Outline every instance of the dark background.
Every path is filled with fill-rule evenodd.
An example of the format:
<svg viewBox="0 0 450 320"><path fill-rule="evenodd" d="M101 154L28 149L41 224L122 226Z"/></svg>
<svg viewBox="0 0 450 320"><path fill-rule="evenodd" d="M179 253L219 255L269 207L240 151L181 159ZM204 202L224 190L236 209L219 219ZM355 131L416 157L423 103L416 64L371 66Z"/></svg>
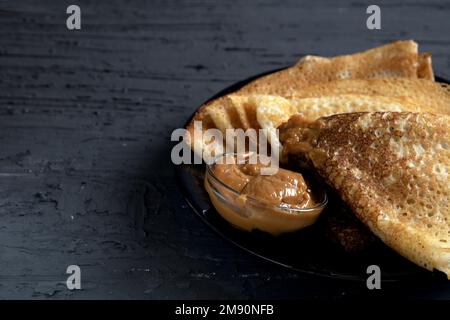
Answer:
<svg viewBox="0 0 450 320"><path fill-rule="evenodd" d="M366 30L366 9L372 1L284 1L272 0L250 1L80 1L1 1L0 7L0 298L51 298L60 299L107 298L330 298L361 297L369 294L364 282L348 282L302 276L249 255L214 234L187 206L174 180L174 169L170 161L170 135L173 129L181 127L196 108L205 100L224 87L252 75L291 64L304 54L336 55L365 49L398 39L415 39L423 50L432 51L434 68L437 75L450 78L450 1L402 1L376 2L382 8L382 30ZM408 283L384 284L376 296L450 298L450 287L446 282ZM82 271L82 291L67 291L65 269L69 264L78 264ZM66 7L71 4L80 5L82 13L82 31L69 31L66 27Z"/></svg>

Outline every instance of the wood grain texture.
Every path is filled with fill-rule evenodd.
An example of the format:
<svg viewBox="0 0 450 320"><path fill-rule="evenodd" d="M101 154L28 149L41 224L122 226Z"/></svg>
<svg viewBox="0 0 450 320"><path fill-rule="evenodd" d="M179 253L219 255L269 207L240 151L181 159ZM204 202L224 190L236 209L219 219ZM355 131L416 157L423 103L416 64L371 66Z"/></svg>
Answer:
<svg viewBox="0 0 450 320"><path fill-rule="evenodd" d="M250 256L219 238L192 213L182 198L176 185L170 160L170 135L173 129L182 126L192 112L211 95L236 81L264 71L292 64L303 54L334 55L356 51L397 39L416 39L423 50L432 51L436 75L450 78L450 1L400 1L378 2L382 9L382 30L368 31L365 26L367 4L356 1L281 1L273 0L212 2L207 0L185 1L110 1L76 0L82 11L82 31L68 31L65 25L67 1L0 1L0 298L42 298L65 299L102 298L277 298L328 297L338 298L375 294L367 291L364 283L351 283L304 277ZM407 295L449 299L450 289L447 284L421 284L385 285L382 295L395 295L407 288ZM82 267L82 290L74 292L65 288L65 269L72 263Z"/></svg>

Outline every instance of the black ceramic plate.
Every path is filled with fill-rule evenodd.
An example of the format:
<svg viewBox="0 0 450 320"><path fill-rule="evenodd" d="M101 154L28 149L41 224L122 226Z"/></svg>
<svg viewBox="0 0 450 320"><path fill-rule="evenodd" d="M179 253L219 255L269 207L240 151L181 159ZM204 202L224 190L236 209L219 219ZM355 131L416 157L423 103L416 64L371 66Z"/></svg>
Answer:
<svg viewBox="0 0 450 320"><path fill-rule="evenodd" d="M177 165L176 172L178 183L188 203L195 213L210 227L216 232L239 247L257 256L296 271L308 274L351 280L367 280L367 266L375 264L381 268L383 281L393 281L423 278L424 279L443 275L436 273L431 273L413 264L399 255L379 241L362 253L354 254L347 253L333 244L323 235L323 230L315 225L291 234L287 234L276 237L257 231L249 233L234 228L218 214L210 202L203 185L205 165ZM209 100L234 91L256 78L279 70L280 69L255 76L235 84L221 91ZM449 81L437 77L435 81L449 83Z"/></svg>

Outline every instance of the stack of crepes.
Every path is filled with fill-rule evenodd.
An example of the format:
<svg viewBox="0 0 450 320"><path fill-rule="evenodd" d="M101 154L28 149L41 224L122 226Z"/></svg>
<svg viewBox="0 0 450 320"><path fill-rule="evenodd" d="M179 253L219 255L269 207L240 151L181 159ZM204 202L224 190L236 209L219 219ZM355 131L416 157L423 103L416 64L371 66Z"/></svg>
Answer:
<svg viewBox="0 0 450 320"><path fill-rule="evenodd" d="M430 270L438 269L450 276L450 223L449 219L450 173L449 161L450 157L450 87L434 81L430 53L418 53L418 44L413 41L399 41L358 53L330 58L307 56L291 67L257 79L235 92L209 102L200 108L187 128L190 133L185 139L197 152L205 150L214 155L211 141L204 141L201 136L193 138L194 121L201 121L202 129L217 128L224 132L228 128L259 129L272 132L281 126L281 139L271 143L289 144L283 151L284 158L300 153L349 206L358 218L377 236L396 251L417 264ZM283 134L283 131L296 130L295 135Z"/></svg>

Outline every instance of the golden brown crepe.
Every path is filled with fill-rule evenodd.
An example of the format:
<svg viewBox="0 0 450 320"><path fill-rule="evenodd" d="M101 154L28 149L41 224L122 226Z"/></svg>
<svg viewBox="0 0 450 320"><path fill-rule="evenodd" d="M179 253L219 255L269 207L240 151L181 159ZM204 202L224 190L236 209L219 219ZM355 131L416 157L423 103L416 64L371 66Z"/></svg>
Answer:
<svg viewBox="0 0 450 320"><path fill-rule="evenodd" d="M322 83L310 86L305 90L288 97L297 99L302 98L312 98L347 94L370 95L377 95L389 97L397 97L418 103L416 104L426 105L439 113L446 113L450 112L450 86L447 84L430 81L422 79L402 78L377 78L373 79L352 79Z"/></svg>
<svg viewBox="0 0 450 320"><path fill-rule="evenodd" d="M411 40L398 41L361 52L329 58L310 56L306 56L293 66L284 70L259 78L245 86L239 90L239 94L268 94L285 96L294 94L313 84L345 79L363 79L383 77L398 77L417 78L419 74L430 79L430 75L425 72L418 72L419 66L419 60L418 47L417 43ZM429 69L423 65L431 65L431 60L421 59L422 63L422 69Z"/></svg>
<svg viewBox="0 0 450 320"><path fill-rule="evenodd" d="M301 119L298 115L291 118L288 123L281 126L280 138L288 155L304 155L328 184L334 188L357 216L363 222L384 242L406 258L429 270L435 269L445 272L450 279L450 116L424 113L396 112L374 112L370 113L352 113L340 114L322 118L312 122Z"/></svg>
<svg viewBox="0 0 450 320"><path fill-rule="evenodd" d="M422 96L417 92L416 93L419 98L408 96L395 96L395 92L388 92L380 90L385 95L344 94L325 96L318 94L318 97L304 98L282 98L277 96L257 95L248 97L247 101L256 105L257 119L261 127L267 130L273 130L286 121L294 114L300 114L305 118L309 120L314 120L320 117L343 113L366 111L401 111L424 112L450 114L450 92L447 92L445 97L442 101L436 100L434 104L427 94Z"/></svg>
<svg viewBox="0 0 450 320"><path fill-rule="evenodd" d="M194 137L194 121L200 121L203 131L212 128L218 128L223 131L227 128L258 129L260 125L257 120L257 104L247 103L249 94L277 95L281 97L312 97L308 88L312 85L330 85L335 88L334 93L318 92L316 96L352 93L368 95L373 88L383 82L373 83L372 88L370 82L359 83L357 87L351 88L352 82L341 85L339 80L346 79L352 80L372 78L387 80L378 91L380 96L384 94L390 96L407 95L422 84L427 88L432 86L425 83L430 81L422 80L401 90L395 91L401 84L394 85L397 81L390 77L415 79L419 77L433 81L433 74L431 64L431 55L427 53L418 54L417 45L414 41L399 41L358 53L330 58L311 56L304 57L295 65L290 68L259 78L245 86L236 93L211 101L200 108L195 115L187 128L189 133L185 139L198 154L204 150L214 154L213 144L202 140L201 136ZM421 93L425 93L427 89L422 89ZM326 115L319 112L319 116ZM356 86L356 82L352 85Z"/></svg>

